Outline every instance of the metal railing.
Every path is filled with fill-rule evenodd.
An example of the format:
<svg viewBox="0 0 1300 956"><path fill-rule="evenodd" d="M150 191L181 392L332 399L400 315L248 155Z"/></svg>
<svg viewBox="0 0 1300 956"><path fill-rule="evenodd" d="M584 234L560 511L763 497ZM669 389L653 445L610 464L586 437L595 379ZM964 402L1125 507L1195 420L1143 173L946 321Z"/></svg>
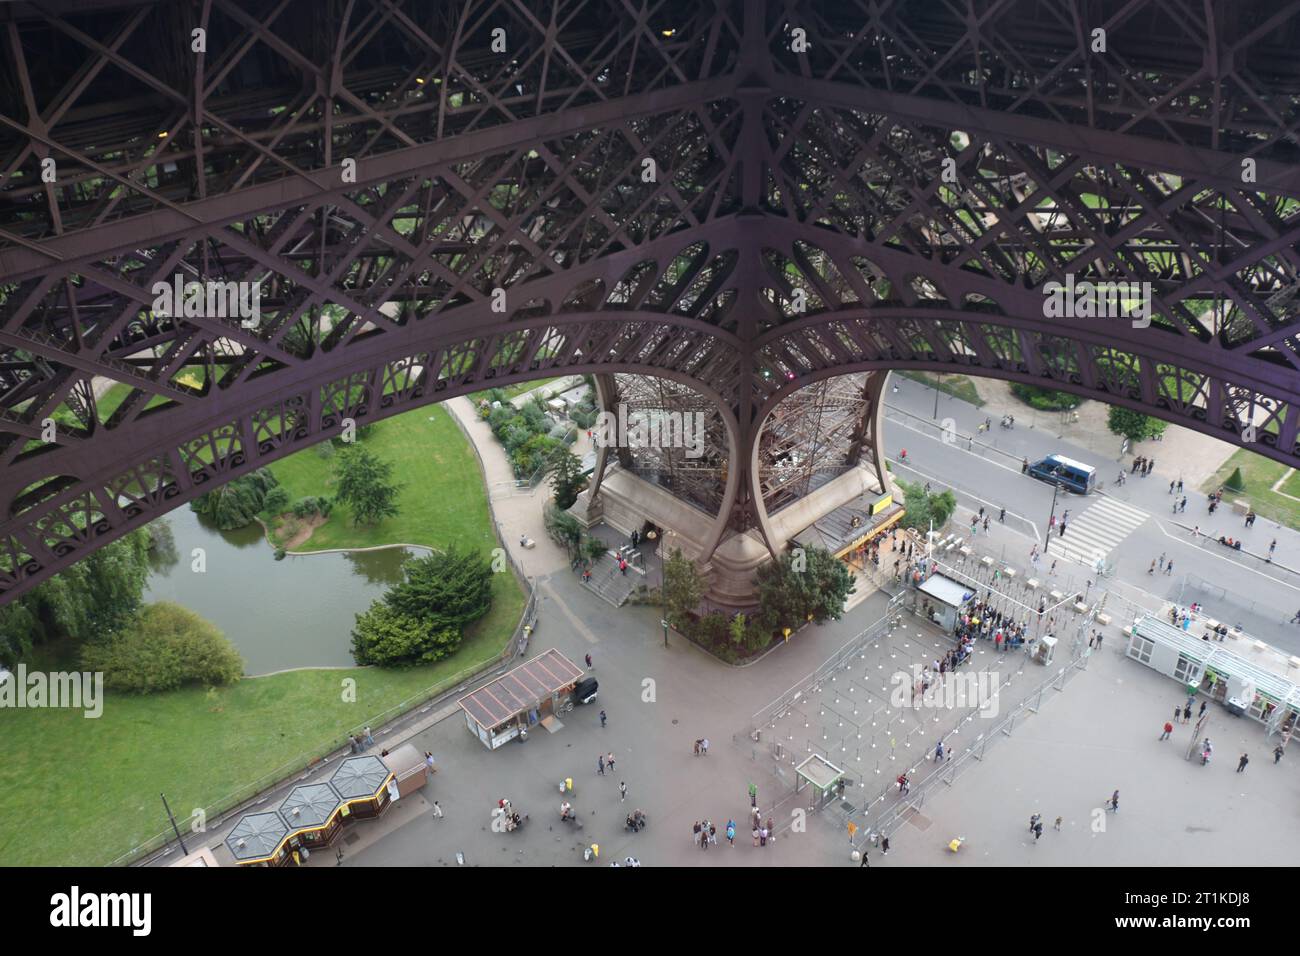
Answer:
<svg viewBox="0 0 1300 956"><path fill-rule="evenodd" d="M1088 657L1084 655L1066 664L1027 695L1000 721L982 734L961 754L954 756L950 753L936 772L911 788L908 793L874 819L869 815L870 808L881 805L896 786L892 783L885 785L880 794L855 814L866 818L866 825L861 828L861 836L852 842L855 849L861 850L870 842L873 846L881 835L889 836L900 824L904 816L918 811L924 806L927 796L941 785L952 786L958 776L984 759L988 746L1005 737L1011 736L1017 723L1026 713L1037 713L1044 701L1044 693L1051 688L1061 692L1074 676L1086 669ZM968 720L980 710L977 706L964 720Z"/></svg>

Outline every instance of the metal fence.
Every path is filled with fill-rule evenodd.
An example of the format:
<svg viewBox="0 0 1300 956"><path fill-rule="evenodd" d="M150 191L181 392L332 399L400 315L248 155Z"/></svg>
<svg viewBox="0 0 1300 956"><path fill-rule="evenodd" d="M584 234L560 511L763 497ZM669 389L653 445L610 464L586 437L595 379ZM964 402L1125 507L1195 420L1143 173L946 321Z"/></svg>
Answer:
<svg viewBox="0 0 1300 956"><path fill-rule="evenodd" d="M890 599L885 614L847 642L816 670L801 680L771 703L751 716L747 729L731 736L734 742L740 743L742 736L753 742L761 742L763 728L771 723L802 698L807 692L833 673L846 660L866 647L892 632L899 624L904 595L900 593Z"/></svg>
<svg viewBox="0 0 1300 956"><path fill-rule="evenodd" d="M983 760L990 745L1012 735L1016 726L1030 713L1038 713L1049 690L1063 691L1067 683L1087 667L1088 655L1083 655L1060 667L1055 673L1027 695L1004 718L976 738L974 742L959 755L949 755L930 776L913 787L895 803L883 809L874 818L870 813L871 807L883 807L895 785L887 783L879 796L869 802L864 810L841 814L846 823L853 815L864 821L857 837L852 842L854 849L864 849L868 844L875 845L881 836L888 836L904 822L907 816L920 811L929 796L937 790L941 793L954 784L957 777ZM980 710L976 707L967 719Z"/></svg>

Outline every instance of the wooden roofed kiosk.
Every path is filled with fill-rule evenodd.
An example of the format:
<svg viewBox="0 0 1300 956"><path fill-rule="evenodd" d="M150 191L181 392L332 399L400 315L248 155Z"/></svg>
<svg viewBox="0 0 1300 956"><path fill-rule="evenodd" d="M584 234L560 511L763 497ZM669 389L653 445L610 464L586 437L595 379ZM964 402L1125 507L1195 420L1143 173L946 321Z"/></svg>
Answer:
<svg viewBox="0 0 1300 956"><path fill-rule="evenodd" d="M239 819L218 850L221 855L228 854L235 864L242 866L272 866L301 865L301 850L317 850L331 845L346 826L356 821L381 816L399 795L397 773L380 757L365 755L344 759L328 781L294 787L275 810L248 813ZM396 761L400 767L410 763L409 759Z"/></svg>
<svg viewBox="0 0 1300 956"><path fill-rule="evenodd" d="M529 727L557 713L560 705L584 674L582 669L570 661L556 649L551 648L459 700L469 730L489 749L494 749L517 737Z"/></svg>

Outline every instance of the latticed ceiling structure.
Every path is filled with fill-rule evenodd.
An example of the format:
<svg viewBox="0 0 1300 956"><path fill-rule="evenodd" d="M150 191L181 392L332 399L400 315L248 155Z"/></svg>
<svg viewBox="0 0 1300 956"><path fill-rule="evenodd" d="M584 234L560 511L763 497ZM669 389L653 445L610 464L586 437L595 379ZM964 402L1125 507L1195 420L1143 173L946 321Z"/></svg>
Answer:
<svg viewBox="0 0 1300 956"><path fill-rule="evenodd" d="M740 506L762 517L765 482L753 453L762 422L785 396L839 374L905 368L987 375L1061 389L1147 412L1300 465L1298 364L1300 4L1297 0L447 0L98 0L36 0L0 6L0 593L9 598L100 545L220 482L358 423L488 386L569 372L651 374L686 384L714 403L727 434L728 467L714 541ZM1151 282L1152 324L1045 316L1043 286L1067 279ZM253 321L156 308L154 283L182 280L257 284L261 309Z"/></svg>

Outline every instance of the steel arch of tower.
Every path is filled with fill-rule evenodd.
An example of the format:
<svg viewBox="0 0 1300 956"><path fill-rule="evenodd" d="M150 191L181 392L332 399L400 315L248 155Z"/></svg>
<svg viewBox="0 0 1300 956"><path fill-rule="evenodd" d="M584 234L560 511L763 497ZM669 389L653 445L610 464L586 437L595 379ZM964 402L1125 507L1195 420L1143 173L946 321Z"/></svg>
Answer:
<svg viewBox="0 0 1300 956"><path fill-rule="evenodd" d="M485 387L565 372L661 375L709 395L726 424L729 468L718 522L763 491L755 453L762 424L787 394L841 374L906 368L985 375L1052 387L1143 411L1300 466L1298 102L1300 1L1048 0L691 0L371 0L37 0L0 7L0 600L9 599L103 544L217 484L336 432L345 416L367 421ZM1043 287L1067 279L1151 283L1153 323L1046 317ZM258 321L156 315L152 286L179 274L189 280L258 283Z"/></svg>

